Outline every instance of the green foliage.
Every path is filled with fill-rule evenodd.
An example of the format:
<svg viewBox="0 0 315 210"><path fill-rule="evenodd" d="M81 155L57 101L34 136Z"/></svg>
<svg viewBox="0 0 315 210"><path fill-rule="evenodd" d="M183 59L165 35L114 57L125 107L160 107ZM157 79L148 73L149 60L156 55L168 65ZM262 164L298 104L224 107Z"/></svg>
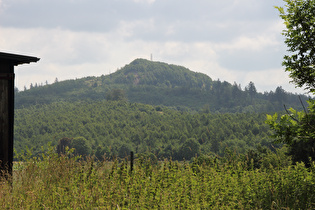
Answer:
<svg viewBox="0 0 315 210"><path fill-rule="evenodd" d="M106 100L110 100L117 101L121 100L124 101L126 100L126 98L124 90L118 89L115 89L108 91L106 96Z"/></svg>
<svg viewBox="0 0 315 210"><path fill-rule="evenodd" d="M261 168L269 170L271 169L275 169L280 170L281 168L285 168L290 166L292 165L292 161L290 156L287 155L287 150L289 149L285 146L281 148L276 150L276 152L266 151L268 152L264 155L263 156L260 161L261 163Z"/></svg>
<svg viewBox="0 0 315 210"><path fill-rule="evenodd" d="M194 138L190 138L186 140L185 141L181 146L179 149L179 155L180 159L185 159L189 160L195 156L198 156L200 153L200 146L199 142L195 139Z"/></svg>
<svg viewBox="0 0 315 210"><path fill-rule="evenodd" d="M91 158L81 160L70 151L65 155L59 156L51 146L48 152L43 154L40 158L31 158L25 157L22 162L14 162L13 181L1 180L0 185L0 209L7 209L315 209L315 189L315 162L311 162L311 167L307 170L302 163L295 166L283 166L276 168L271 167L262 169L247 170L241 157L233 155L228 159L217 160L210 157L206 157L190 164L164 160L152 165L149 159L139 157L134 163L134 169L131 173L128 161L108 161L96 162Z"/></svg>
<svg viewBox="0 0 315 210"><path fill-rule="evenodd" d="M249 149L253 149L260 145L271 148L270 131L265 122L265 114L248 113L230 114L186 112L161 106L156 107L148 105L118 101L104 101L88 102L62 102L45 105L39 105L15 110L15 125L14 146L18 153L27 147L32 149L33 154L37 156L41 154L41 147L46 147L47 143L51 142L53 146L58 146L60 139L68 138L71 142L65 145L82 155L90 155L95 154L100 161L104 155L108 158L117 157L124 158L132 151L139 153L151 152L158 158L172 158L178 160L184 159L189 160L197 155L213 153L223 156L227 146L238 153L243 153Z"/></svg>
<svg viewBox="0 0 315 210"><path fill-rule="evenodd" d="M280 13L280 17L283 19L286 26L286 30L284 30L283 34L286 38L285 42L289 49L290 55L284 56L284 60L283 64L288 72L290 72L290 76L295 84L300 87L305 86L305 88L311 91L315 91L315 65L314 67L315 51L314 41L315 33L315 0L284 0L286 3L285 8L280 7L276 7Z"/></svg>
<svg viewBox="0 0 315 210"><path fill-rule="evenodd" d="M305 86L306 89L313 93L315 92L315 71L314 66L315 50L314 46L315 22L315 0L284 0L286 3L286 10L283 8L277 7L280 13L280 17L284 20L287 29L283 33L286 37L285 42L289 48L291 55L285 55L283 64L290 73L290 76L295 84L300 87ZM308 108L300 112L292 108L287 111L287 114L281 116L278 121L278 114L272 115L267 115L267 122L274 131L274 137L278 142L287 144L289 148L288 154L292 156L293 162L304 162L308 168L311 166L311 160L315 159L315 100L308 100L309 105Z"/></svg>
<svg viewBox="0 0 315 210"><path fill-rule="evenodd" d="M315 161L315 105L314 101L309 101L308 112L299 112L291 108L289 113L281 116L279 120L277 113L272 116L267 114L267 119L266 123L270 125L271 129L275 132L273 136L278 142L288 144L289 148L288 154L292 155L292 161L297 162L303 161L307 166L310 166L310 158Z"/></svg>
<svg viewBox="0 0 315 210"><path fill-rule="evenodd" d="M75 137L77 138L73 138L71 142L71 148L74 148L74 151L76 155L86 155L91 153L90 148L88 144L87 139L86 139L83 137Z"/></svg>
<svg viewBox="0 0 315 210"><path fill-rule="evenodd" d="M72 145L71 139L67 138L61 138L60 140L59 138L58 144L56 148L56 152L61 155L61 154L65 154L67 149L68 149L72 147L71 143Z"/></svg>

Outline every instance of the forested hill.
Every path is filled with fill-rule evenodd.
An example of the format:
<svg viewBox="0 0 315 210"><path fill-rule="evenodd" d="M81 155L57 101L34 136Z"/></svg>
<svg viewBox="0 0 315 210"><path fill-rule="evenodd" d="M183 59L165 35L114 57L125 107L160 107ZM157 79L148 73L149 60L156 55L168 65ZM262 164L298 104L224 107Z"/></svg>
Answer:
<svg viewBox="0 0 315 210"><path fill-rule="evenodd" d="M144 85L155 86L165 88L172 88L185 87L189 89L209 90L212 84L212 81L210 77L204 74L200 73L196 73L186 68L181 66L171 65L165 63L159 62L154 62L143 59L136 59L128 65L111 75L113 82L117 84L126 84L135 86Z"/></svg>
<svg viewBox="0 0 315 210"><path fill-rule="evenodd" d="M126 100L146 104L170 106L180 110L184 110L188 109L209 112L266 112L283 111L283 105L300 109L302 108L298 95L288 93L279 86L273 91L262 93L258 93L253 82L249 83L243 90L237 83L231 84L225 81L221 82L220 80L214 81L208 76L204 74L194 72L184 67L158 62L149 61L144 59L137 59L129 64L109 75L103 75L99 77L89 77L78 79L58 82L57 80L52 84L40 85L32 84L30 89L16 92L16 108L28 107L37 104L49 104L53 102L63 101L102 100ZM303 102L306 100L307 96L301 96Z"/></svg>

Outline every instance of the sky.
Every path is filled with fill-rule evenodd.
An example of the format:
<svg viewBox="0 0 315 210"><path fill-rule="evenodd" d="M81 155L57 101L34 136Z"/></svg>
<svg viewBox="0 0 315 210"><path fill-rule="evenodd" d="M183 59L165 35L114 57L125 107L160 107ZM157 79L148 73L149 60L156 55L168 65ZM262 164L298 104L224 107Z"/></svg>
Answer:
<svg viewBox="0 0 315 210"><path fill-rule="evenodd" d="M258 92L273 91L279 86L289 92L296 93L304 93L304 89L297 89L294 84L289 83L290 79L281 64L287 49L282 32L285 28L277 10L273 6L284 6L283 0L226 0L222 1L214 0L0 0L0 51L5 52L40 57L40 62L17 66L15 70L16 76L15 85L21 90L29 87L31 83L45 84L46 80L50 84L54 82L57 77L59 81L90 76L107 75L114 72L128 64L137 58L151 59L151 54L153 60L186 67L195 72L200 72L208 75L214 80L226 81L240 84L243 90L250 81L254 82Z"/></svg>

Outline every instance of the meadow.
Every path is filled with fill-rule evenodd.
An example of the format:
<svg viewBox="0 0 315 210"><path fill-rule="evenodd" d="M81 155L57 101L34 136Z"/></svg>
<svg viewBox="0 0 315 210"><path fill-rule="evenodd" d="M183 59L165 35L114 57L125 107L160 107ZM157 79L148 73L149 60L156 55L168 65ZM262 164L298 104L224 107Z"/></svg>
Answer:
<svg viewBox="0 0 315 210"><path fill-rule="evenodd" d="M135 159L133 170L130 170L130 163L125 159L96 161L94 158L75 156L69 151L67 155L58 156L52 149L40 157L22 156L23 161L14 163L13 177L6 179L2 179L0 185L0 209L7 209L315 209L315 162L307 169L301 162L293 165L283 160L281 152L274 154L265 159L261 168L255 168L253 161L232 153L225 158L208 157L196 158L189 162L185 161L181 162L169 160L154 162L142 155Z"/></svg>

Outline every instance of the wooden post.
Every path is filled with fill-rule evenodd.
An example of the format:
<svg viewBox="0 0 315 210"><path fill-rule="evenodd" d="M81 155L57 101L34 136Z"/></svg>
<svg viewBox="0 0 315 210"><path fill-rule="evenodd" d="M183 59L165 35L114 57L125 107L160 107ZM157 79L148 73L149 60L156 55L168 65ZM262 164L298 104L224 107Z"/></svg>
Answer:
<svg viewBox="0 0 315 210"><path fill-rule="evenodd" d="M131 151L130 154L130 171L132 172L133 171L133 167L134 155L133 151Z"/></svg>
<svg viewBox="0 0 315 210"><path fill-rule="evenodd" d="M0 134L0 147L1 173L7 173L12 174L13 154L13 134L14 112L14 78L13 67L9 66L1 65L2 69L8 70L7 72L1 71L0 76ZM2 68L5 66L7 68Z"/></svg>

